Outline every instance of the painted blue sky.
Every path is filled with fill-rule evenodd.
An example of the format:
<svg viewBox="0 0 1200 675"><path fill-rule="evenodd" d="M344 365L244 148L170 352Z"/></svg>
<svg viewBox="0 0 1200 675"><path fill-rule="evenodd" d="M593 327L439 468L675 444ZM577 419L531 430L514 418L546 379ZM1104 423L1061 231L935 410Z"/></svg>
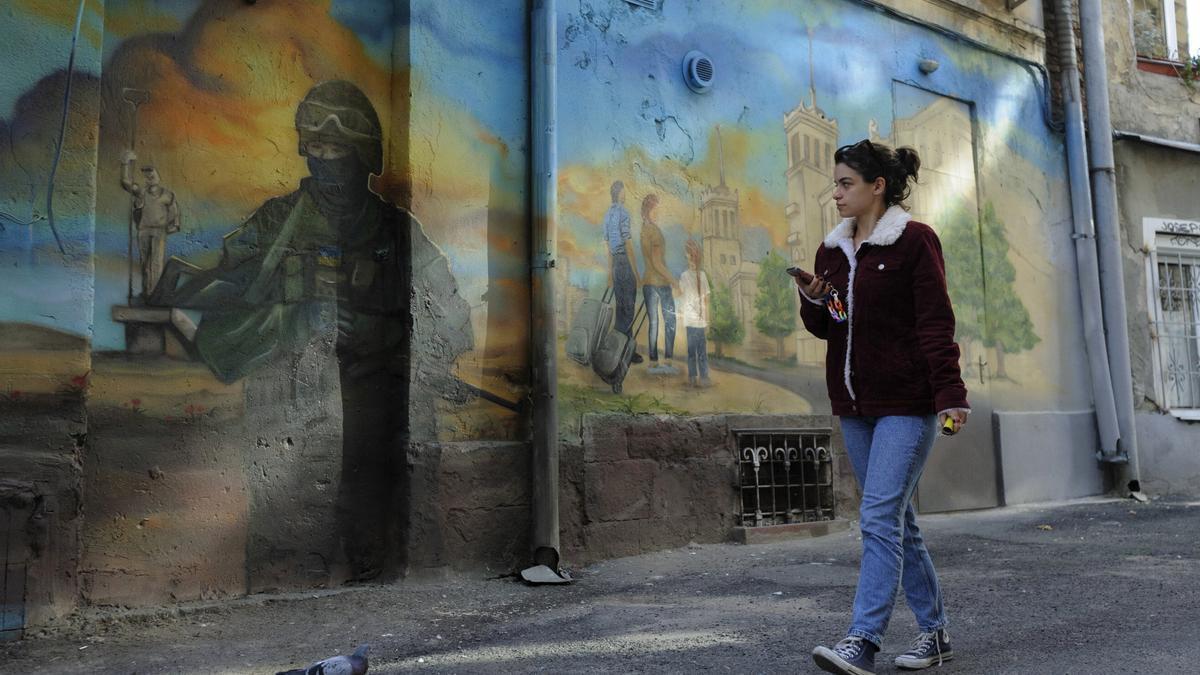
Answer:
<svg viewBox="0 0 1200 675"><path fill-rule="evenodd" d="M466 3L426 0L413 3L412 15L411 48L413 66L433 92L447 100L461 105L493 133L511 143L527 136L528 83L526 4L518 0Z"/></svg>
<svg viewBox="0 0 1200 675"><path fill-rule="evenodd" d="M71 50L71 39L78 2L64 2L63 21L69 13L70 28L64 32L64 26L45 17L12 7L4 7L0 46L0 112L0 118L11 119L17 99L40 80L53 72L66 69ZM76 50L75 72L96 75L100 72L99 50L95 39L89 40L88 36L99 36L104 22L94 1L86 6Z"/></svg>
<svg viewBox="0 0 1200 675"><path fill-rule="evenodd" d="M763 0L724 3L669 1L660 16L638 10L615 10L610 25L590 11L588 1L561 4L559 69L560 157L564 163L604 164L616 159L626 145L640 145L655 155L702 159L709 151L707 130L718 124L743 127L752 133L779 131L778 160L752 162L741 182L760 186L781 200L786 192L783 174L783 116L808 96L811 71L819 107L838 122L841 144L866 137L869 119L876 119L883 136L891 134L893 79L975 103L980 125L1016 129L1006 137L1013 148L1051 175L1061 172L1061 156L1045 151L1047 134L1034 77L1018 63L999 57L978 58L978 51L917 26L898 22L844 1L816 0L805 3ZM680 64L685 53L699 47L715 61L715 88L707 95L692 94L681 81ZM942 66L931 76L920 75L916 63L922 58L935 58ZM653 120L667 118L666 133L662 138Z"/></svg>

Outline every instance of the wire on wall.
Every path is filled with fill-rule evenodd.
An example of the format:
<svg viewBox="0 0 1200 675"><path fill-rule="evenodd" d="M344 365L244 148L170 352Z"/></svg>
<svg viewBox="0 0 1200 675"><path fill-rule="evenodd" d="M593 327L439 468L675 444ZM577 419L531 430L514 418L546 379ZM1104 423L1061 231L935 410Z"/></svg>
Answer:
<svg viewBox="0 0 1200 675"><path fill-rule="evenodd" d="M54 181L65 141L65 134L69 111L75 56L83 16L87 0L80 0L79 7L76 18L66 74L63 109L60 124L59 138L56 147L49 175L47 193L47 215L49 223L60 253L65 256L65 249L54 220L53 203Z"/></svg>
<svg viewBox="0 0 1200 675"><path fill-rule="evenodd" d="M1062 132L1065 128L1064 121L1055 118L1051 109L1049 75L1045 67L1040 63L1011 54L990 45L944 27L892 8L873 0L852 0L859 4L896 19L926 28L949 39L1015 62L1020 65L1036 79L1040 77L1041 85L1036 87L1045 124L1053 131Z"/></svg>

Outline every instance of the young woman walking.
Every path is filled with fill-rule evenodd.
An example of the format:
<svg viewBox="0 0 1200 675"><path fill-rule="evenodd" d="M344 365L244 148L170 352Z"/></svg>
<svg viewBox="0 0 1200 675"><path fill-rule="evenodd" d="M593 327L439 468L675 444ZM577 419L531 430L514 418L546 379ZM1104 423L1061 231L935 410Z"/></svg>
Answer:
<svg viewBox="0 0 1200 675"><path fill-rule="evenodd" d="M860 515L863 552L851 623L846 637L833 648L819 646L812 652L817 665L827 672L870 675L901 586L921 631L909 650L895 659L895 666L917 670L952 658L946 617L936 573L917 524L911 499L939 428L955 431L966 424L969 408L958 364L960 352L954 340L955 320L948 295L940 242L930 226L913 220L903 207L921 162L912 148L892 148L866 140L836 150L834 199L842 221L829 234L816 252L812 283L800 282L802 322L813 335L827 341L826 379L833 414L839 416L846 449L863 493Z"/></svg>

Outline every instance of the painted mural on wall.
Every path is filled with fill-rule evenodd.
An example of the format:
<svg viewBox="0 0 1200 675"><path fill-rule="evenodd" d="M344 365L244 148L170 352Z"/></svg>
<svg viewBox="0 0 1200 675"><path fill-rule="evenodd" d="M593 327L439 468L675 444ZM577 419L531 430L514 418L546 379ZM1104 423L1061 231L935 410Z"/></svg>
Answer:
<svg viewBox="0 0 1200 675"><path fill-rule="evenodd" d="M900 24L846 2L794 3L750 0L713 7L696 2L669 2L657 11L583 0L560 9L560 181L563 341L567 350L596 300L611 297L616 330L638 345L618 393L593 365L571 360L561 370L562 399L569 413L590 410L802 412L827 410L823 376L824 345L797 324L794 288L783 270L790 265L810 266L817 247L838 222L833 202L833 154L837 147L866 138L915 147L923 158L921 178L910 203L915 218L931 223L943 238L951 290L959 318L964 374L981 400L1007 407L1073 405L1086 399L1068 330L1051 328L1073 317L1070 259L1048 244L1069 218L1060 142L1044 120L1042 83L1016 64L977 52L916 26ZM680 64L691 49L704 49L717 74L712 92L696 95L684 85ZM940 62L934 77L917 71L923 57ZM875 49L884 34L888 49Z"/></svg>
<svg viewBox="0 0 1200 675"><path fill-rule="evenodd" d="M525 187L525 3L483 3L450 11L444 3L341 0L255 3L227 0L88 0L81 4L17 0L6 5L0 44L11 72L0 83L0 393L6 401L86 405L88 447L82 482L90 495L78 577L84 597L99 603L139 603L202 597L394 574L402 562L408 504L406 452L423 441L519 438L527 377L528 305ZM488 25L485 39L465 24ZM396 57L399 41L413 48Z"/></svg>
<svg viewBox="0 0 1200 675"><path fill-rule="evenodd" d="M46 178L55 146L54 109L62 103L65 51L75 7L20 1L14 6L11 33L50 36L21 77L7 79L0 114L4 127L3 249L10 286L0 317L34 341L46 330L84 339L98 360L95 370L86 356L54 377L58 385L84 375L92 381L92 405L113 405L168 419L184 419L199 409L209 416L239 416L246 378L301 354L313 341L332 343L331 356L357 362L350 370L414 367L422 396L431 399L428 435L445 438L510 437L517 434L525 377L524 175L521 128L503 94L489 99L481 89L468 96L441 75L461 71L503 79L524 76L522 35L498 35L493 42L475 40L470 57L446 40L460 21L433 3L394 17L391 2L272 3L257 7L216 0L112 1L88 5L80 33L78 66L59 184L96 186L75 203L57 197L68 256L54 256L46 221ZM421 44L415 67L396 69L391 58L397 30ZM479 7L480 20L522 31L520 7ZM392 98L397 86L419 91L421 103L398 109ZM410 337L395 317L409 310L410 292L420 299ZM10 377L18 388L51 387ZM24 354L5 370L23 371ZM452 135L440 129L452 117Z"/></svg>
<svg viewBox="0 0 1200 675"><path fill-rule="evenodd" d="M0 295L0 402L80 402L90 371L87 341L90 328L92 199L94 192L94 133L98 100L103 14L99 4L74 2L51 8L28 2L6 7L3 28L6 73L0 84L0 280L6 291ZM52 276L38 270L42 264L55 271Z"/></svg>

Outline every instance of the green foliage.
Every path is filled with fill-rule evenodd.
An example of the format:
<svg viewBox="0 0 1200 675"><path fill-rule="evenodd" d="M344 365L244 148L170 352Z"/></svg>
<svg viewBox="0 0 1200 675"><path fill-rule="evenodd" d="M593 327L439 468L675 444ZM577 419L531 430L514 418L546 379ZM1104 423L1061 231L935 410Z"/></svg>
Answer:
<svg viewBox="0 0 1200 675"><path fill-rule="evenodd" d="M948 290L956 317L956 340L960 342L971 341L981 341L983 337L984 290L982 282L979 237L976 214L960 201L940 215L939 220L942 224L940 238L944 255Z"/></svg>
<svg viewBox="0 0 1200 675"><path fill-rule="evenodd" d="M769 337L780 339L792 334L796 328L796 303L797 297L794 280L786 273L787 262L772 249L761 263L757 279L758 294L755 300L755 325L760 332Z"/></svg>
<svg viewBox="0 0 1200 675"><path fill-rule="evenodd" d="M1009 245L1006 237L1004 225L998 220L993 204L985 204L981 225L982 232L987 306L987 338L984 345L995 346L1010 355L1031 349L1040 341L1040 337L1035 333L1030 315L1014 288L1015 269L1008 258Z"/></svg>
<svg viewBox="0 0 1200 675"><path fill-rule="evenodd" d="M734 309L731 290L728 285L723 284L713 290L710 296L710 324L708 331L707 339L717 345L717 355L721 354L722 345L736 345L741 344L745 336L745 330Z"/></svg>
<svg viewBox="0 0 1200 675"><path fill-rule="evenodd" d="M613 394L607 390L599 391L589 387L565 383L560 383L558 390L558 398L563 419L574 419L586 413L601 412L618 412L626 414L662 414L685 415L689 412L673 406L663 401L662 397L644 392L632 396Z"/></svg>
<svg viewBox="0 0 1200 675"><path fill-rule="evenodd" d="M1184 60L1183 65L1179 70L1179 75L1185 86L1194 93L1197 81L1200 80L1200 54L1196 54Z"/></svg>
<svg viewBox="0 0 1200 675"><path fill-rule="evenodd" d="M989 202L984 207L981 222L961 203L949 209L940 220L944 223L941 234L949 292L956 314L958 340L975 340L1009 354L1015 354L1033 348L1041 339L1034 331L1029 313L1015 289L1015 269L1008 258L1009 245L1003 223L997 217L994 206ZM984 278L980 274L980 236L983 243L982 249Z"/></svg>

